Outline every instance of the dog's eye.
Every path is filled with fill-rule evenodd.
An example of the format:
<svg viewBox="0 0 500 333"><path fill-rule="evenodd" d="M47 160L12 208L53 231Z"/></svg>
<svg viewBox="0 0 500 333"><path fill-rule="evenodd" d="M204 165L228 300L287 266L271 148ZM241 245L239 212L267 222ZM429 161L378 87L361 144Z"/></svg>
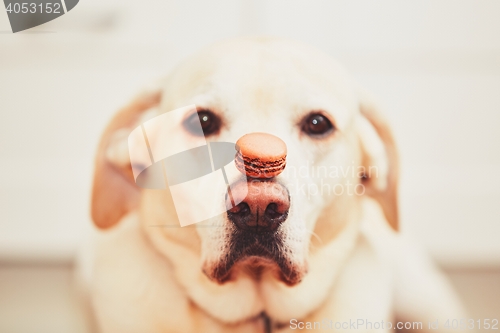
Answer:
<svg viewBox="0 0 500 333"><path fill-rule="evenodd" d="M334 128L331 122L324 116L319 113L312 113L306 116L302 122L302 131L312 137L325 135L333 131Z"/></svg>
<svg viewBox="0 0 500 333"><path fill-rule="evenodd" d="M220 131L221 122L220 118L212 112L208 110L201 110L196 113L192 115L184 121L184 127L193 134L199 135L198 130L198 123L200 123L204 135L209 136L215 134Z"/></svg>

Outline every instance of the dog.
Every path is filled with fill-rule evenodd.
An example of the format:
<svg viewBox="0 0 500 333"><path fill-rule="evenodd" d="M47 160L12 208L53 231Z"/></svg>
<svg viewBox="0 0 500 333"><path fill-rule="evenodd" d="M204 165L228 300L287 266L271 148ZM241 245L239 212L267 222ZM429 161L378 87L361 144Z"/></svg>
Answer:
<svg viewBox="0 0 500 333"><path fill-rule="evenodd" d="M112 118L98 146L90 212L97 231L94 243L89 293L98 328L102 333L149 332L292 332L296 330L337 331L355 330L365 332L401 330L428 330L438 320L442 332L444 320L463 318L463 310L457 297L444 277L410 240L400 235L398 211L398 157L394 138L387 122L368 93L361 89L342 67L321 51L297 42L272 38L240 38L219 42L186 59L168 77L141 94ZM200 208L190 200L194 192L178 190L174 199L171 190L140 189L136 184L129 154L129 135L138 126L172 110L181 110L187 105L196 105L196 112L173 117L162 130L179 142L237 142L244 134L267 133L286 143L286 168L280 175L264 179L251 179L228 164L227 182L233 192L243 186L247 194L226 211L194 224L180 227L177 211L184 209L186 214L195 213ZM197 192L224 206L228 192L219 192L201 178ZM189 121L202 121L203 136L191 134ZM268 186L279 188L280 194L263 191ZM242 208L251 218L242 218Z"/></svg>

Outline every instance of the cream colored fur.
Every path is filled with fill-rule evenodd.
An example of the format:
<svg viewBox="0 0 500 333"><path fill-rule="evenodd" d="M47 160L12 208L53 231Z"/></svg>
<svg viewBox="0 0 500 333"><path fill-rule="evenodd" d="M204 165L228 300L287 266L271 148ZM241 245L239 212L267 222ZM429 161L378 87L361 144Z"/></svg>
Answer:
<svg viewBox="0 0 500 333"><path fill-rule="evenodd" d="M397 196L397 159L392 136L378 110L342 68L326 55L302 44L274 39L237 39L221 42L209 47L184 62L165 80L143 95L114 119L103 137L97 157L93 212L95 224L104 230L96 231L89 277L89 291L99 329L104 333L146 332L151 333L184 332L264 332L263 311L270 319L273 332L294 332L289 321L306 322L347 322L358 319L396 323L397 319L423 322L426 330L428 321L459 318L462 314L460 305L444 277L412 244L398 233ZM291 191L291 211L282 229L291 261L308 269L302 281L294 286L287 286L277 279L271 270L264 270L259 279L239 266L236 278L223 284L214 283L202 270L218 261L223 250L227 219L220 216L190 227L172 227L177 221L169 191L139 190L131 185L126 144L127 134L145 119L192 103L219 112L225 119L222 131L215 140L234 142L245 133L268 132L281 137L288 146L287 169L337 166L345 169L362 166L377 166L377 173L365 182L350 173L326 179L329 186L359 184L366 186L366 193L359 195L308 194ZM316 140L304 136L296 124L310 110L323 110L332 116L337 131L332 137ZM294 177L285 171L278 179L289 188L303 184L321 186L319 177ZM229 173L230 183L241 176L236 173ZM171 123L172 128L181 124Z"/></svg>

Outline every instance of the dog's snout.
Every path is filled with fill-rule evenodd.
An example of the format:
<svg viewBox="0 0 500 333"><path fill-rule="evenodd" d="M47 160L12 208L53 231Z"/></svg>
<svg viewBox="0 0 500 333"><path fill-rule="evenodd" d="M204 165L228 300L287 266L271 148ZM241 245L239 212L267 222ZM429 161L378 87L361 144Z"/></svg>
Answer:
<svg viewBox="0 0 500 333"><path fill-rule="evenodd" d="M234 201L239 203L234 207L229 209L227 213L228 218L237 228L258 233L275 231L287 218L290 206L290 202L288 190L282 185L274 182L262 181L255 181L243 182L235 185L231 189L231 195Z"/></svg>

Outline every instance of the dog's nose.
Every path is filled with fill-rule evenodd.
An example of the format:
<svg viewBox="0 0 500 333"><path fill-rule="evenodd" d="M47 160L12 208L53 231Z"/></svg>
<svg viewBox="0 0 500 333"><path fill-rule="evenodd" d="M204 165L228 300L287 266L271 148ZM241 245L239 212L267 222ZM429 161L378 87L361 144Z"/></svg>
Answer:
<svg viewBox="0 0 500 333"><path fill-rule="evenodd" d="M272 178L278 176L284 169L286 165L287 148L285 143L279 138L273 135L266 133L251 133L243 136L236 142L237 152L235 158L235 164L239 171L248 177L261 179L266 178Z"/></svg>
<svg viewBox="0 0 500 333"><path fill-rule="evenodd" d="M231 187L231 191L230 195L234 201L240 203L227 211L228 218L234 225L240 229L259 233L264 232L270 232L274 231L286 220L290 206L290 202L288 190L282 185L271 181L264 181L255 180L247 182L240 182ZM227 202L228 207L230 207L231 198L228 195Z"/></svg>

